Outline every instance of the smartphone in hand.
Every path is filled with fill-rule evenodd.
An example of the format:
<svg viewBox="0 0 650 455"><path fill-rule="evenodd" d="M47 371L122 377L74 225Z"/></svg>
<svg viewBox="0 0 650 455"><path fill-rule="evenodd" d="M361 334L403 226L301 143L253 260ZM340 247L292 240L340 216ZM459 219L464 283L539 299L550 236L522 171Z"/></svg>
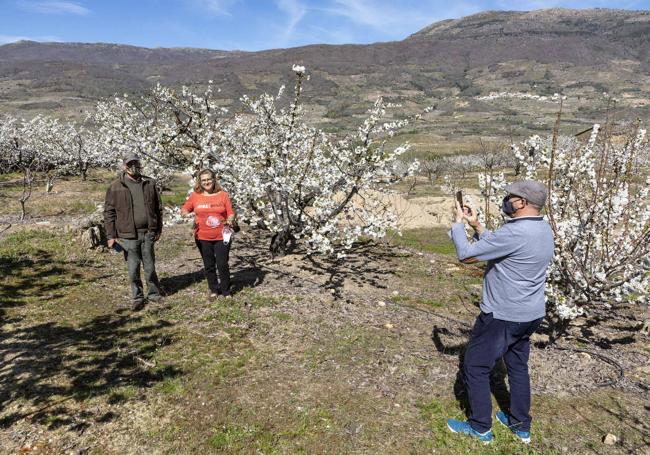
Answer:
<svg viewBox="0 0 650 455"><path fill-rule="evenodd" d="M117 253L123 253L124 259L126 262L128 259L128 253L126 249L121 245L117 242L114 242L112 249Z"/></svg>
<svg viewBox="0 0 650 455"><path fill-rule="evenodd" d="M463 211L466 215L471 215L472 211L470 207L464 204L464 200L463 196L462 191L457 191L455 195L456 199L461 207Z"/></svg>
<svg viewBox="0 0 650 455"><path fill-rule="evenodd" d="M461 207L464 207L464 203L462 191L457 191L455 197Z"/></svg>

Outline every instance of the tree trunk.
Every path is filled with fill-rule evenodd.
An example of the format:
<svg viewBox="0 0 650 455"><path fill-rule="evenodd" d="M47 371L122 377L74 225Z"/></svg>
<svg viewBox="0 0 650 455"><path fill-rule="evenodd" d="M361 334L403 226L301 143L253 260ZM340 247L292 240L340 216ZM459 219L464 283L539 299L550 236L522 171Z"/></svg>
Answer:
<svg viewBox="0 0 650 455"><path fill-rule="evenodd" d="M21 205L21 213L20 220L23 221L26 217L26 210L25 206L27 201L31 196L33 180L30 168L23 168L23 182L22 193L19 201Z"/></svg>
<svg viewBox="0 0 650 455"><path fill-rule="evenodd" d="M48 194L52 192L55 177L53 176L47 176L46 179L46 185L45 189Z"/></svg>
<svg viewBox="0 0 650 455"><path fill-rule="evenodd" d="M565 336L570 325L571 321L569 320L560 319L558 316L554 318L550 316L546 318L549 328L549 345L552 345L556 343L556 341Z"/></svg>
<svg viewBox="0 0 650 455"><path fill-rule="evenodd" d="M291 233L290 227L285 227L282 231L275 233L272 238L270 246L270 250L273 256L282 256L286 254L292 250L295 246L295 239Z"/></svg>

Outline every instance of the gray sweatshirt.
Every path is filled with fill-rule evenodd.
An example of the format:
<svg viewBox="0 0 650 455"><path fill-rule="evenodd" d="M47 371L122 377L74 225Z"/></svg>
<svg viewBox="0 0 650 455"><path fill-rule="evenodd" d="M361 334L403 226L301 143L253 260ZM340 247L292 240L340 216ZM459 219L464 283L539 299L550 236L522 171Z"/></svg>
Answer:
<svg viewBox="0 0 650 455"><path fill-rule="evenodd" d="M484 276L481 310L486 313L493 313L494 318L507 321L520 322L532 321L545 315L545 300L544 291L546 279L546 271L553 257L554 243L552 230L542 216L514 218L496 231L485 230L477 241L470 243L467 238L463 223L453 223L451 234L460 261L473 257L482 261L488 261Z"/></svg>

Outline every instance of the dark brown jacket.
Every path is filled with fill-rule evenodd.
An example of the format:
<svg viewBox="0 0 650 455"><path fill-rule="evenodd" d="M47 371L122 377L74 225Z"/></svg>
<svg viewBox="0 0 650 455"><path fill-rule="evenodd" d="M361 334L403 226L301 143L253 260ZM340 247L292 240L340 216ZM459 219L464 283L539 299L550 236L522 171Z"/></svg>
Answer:
<svg viewBox="0 0 650 455"><path fill-rule="evenodd" d="M104 209L104 224L108 239L123 238L137 238L137 231L135 226L131 193L124 181L126 177L123 171L118 178L112 182L106 193ZM146 177L142 177L143 185L144 202L147 213L148 227L148 231L158 234L162 231L162 205L159 193L155 186L155 182L151 179Z"/></svg>

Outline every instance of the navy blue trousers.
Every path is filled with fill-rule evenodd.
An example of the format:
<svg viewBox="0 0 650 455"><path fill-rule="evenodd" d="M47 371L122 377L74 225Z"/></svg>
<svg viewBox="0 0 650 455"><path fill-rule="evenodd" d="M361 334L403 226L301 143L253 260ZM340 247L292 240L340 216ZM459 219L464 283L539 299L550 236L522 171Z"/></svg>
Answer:
<svg viewBox="0 0 650 455"><path fill-rule="evenodd" d="M528 363L530 346L529 337L539 326L543 318L528 322L514 322L494 319L492 313L481 313L477 318L465 351L463 363L463 378L468 395L470 410L469 423L474 430L483 433L492 427L492 406L490 386L490 373L498 359L503 358L507 368L510 396L510 410L505 410L510 416L510 423L517 426L520 431L530 431L531 420L530 411L531 402Z"/></svg>

